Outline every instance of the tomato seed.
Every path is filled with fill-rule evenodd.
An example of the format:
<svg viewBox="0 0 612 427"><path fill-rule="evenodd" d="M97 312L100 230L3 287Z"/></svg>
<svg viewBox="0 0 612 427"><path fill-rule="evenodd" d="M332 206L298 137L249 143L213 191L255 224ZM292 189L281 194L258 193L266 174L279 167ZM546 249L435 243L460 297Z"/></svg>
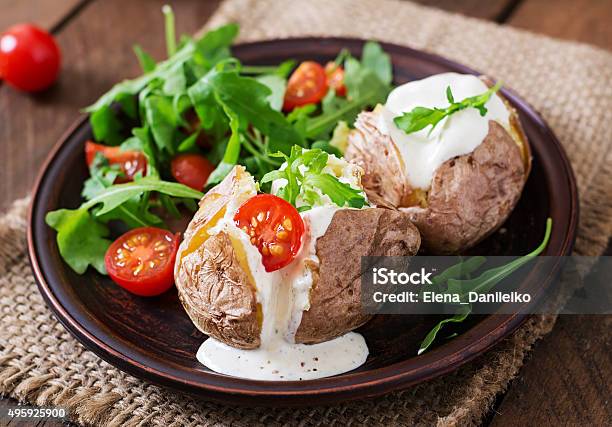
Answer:
<svg viewBox="0 0 612 427"><path fill-rule="evenodd" d="M270 244L269 246L269 250L272 255L274 256L278 256L283 254L284 250L282 246L274 244Z"/></svg>

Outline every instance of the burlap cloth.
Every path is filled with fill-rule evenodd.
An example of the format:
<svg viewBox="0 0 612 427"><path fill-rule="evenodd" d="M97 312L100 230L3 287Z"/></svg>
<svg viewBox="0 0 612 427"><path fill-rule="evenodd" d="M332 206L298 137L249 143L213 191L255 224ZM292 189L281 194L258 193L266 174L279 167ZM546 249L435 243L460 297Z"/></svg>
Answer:
<svg viewBox="0 0 612 427"><path fill-rule="evenodd" d="M495 398L516 374L533 343L552 329L554 316L532 318L493 350L450 375L385 397L335 406L297 409L242 408L202 401L141 381L114 368L83 348L54 318L39 295L27 261L25 238L25 213L28 200L16 202L0 223L0 393L40 405L59 405L70 409L73 419L83 423L111 425L186 425L231 424L242 425L273 424L329 425L334 424L416 424L465 425L479 422ZM228 0L221 7L207 26L233 21L240 22L242 40L311 35L352 36L382 40L431 51L469 65L502 80L535 106L552 127L570 156L577 176L581 200L581 216L576 252L586 255L598 255L605 249L612 226L612 54L592 47L552 39L411 4L392 1L311 0L307 2Z"/></svg>

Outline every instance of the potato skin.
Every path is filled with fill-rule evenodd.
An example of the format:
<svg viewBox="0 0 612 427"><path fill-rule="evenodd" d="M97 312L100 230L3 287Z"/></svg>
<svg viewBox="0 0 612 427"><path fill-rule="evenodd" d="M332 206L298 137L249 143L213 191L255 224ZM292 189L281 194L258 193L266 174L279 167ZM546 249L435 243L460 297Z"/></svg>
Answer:
<svg viewBox="0 0 612 427"><path fill-rule="evenodd" d="M257 301L254 287L250 283L248 275L241 266L229 236L223 232L209 237L189 254L187 250L194 239L221 214L226 205L236 198L248 198L256 192L244 191L240 182L249 177L243 167L236 167L219 185L209 191L201 201L199 209L186 230L184 239L179 248L174 275L180 301L196 327L201 331L221 341L238 348L251 349L259 347L261 328L257 313Z"/></svg>
<svg viewBox="0 0 612 427"><path fill-rule="evenodd" d="M209 238L194 252L184 257L175 276L180 301L193 322L199 330L231 346L244 349L251 349L259 347L261 330L257 314L257 302L255 292L238 260L229 236L222 232Z"/></svg>
<svg viewBox="0 0 612 427"><path fill-rule="evenodd" d="M410 203L412 191L404 173L404 166L395 144L388 135L383 135L377 128L378 116L377 112L364 112L359 115L355 124L356 128L349 136L349 144L344 157L362 167L365 172L362 182L370 199L375 201L381 199L409 215L421 233L424 247L430 252L438 254L458 253L474 245L492 233L506 220L519 198L530 169L531 161L528 143L514 110L509 106L511 112L510 119L513 136L497 122L490 121L488 136L472 153L449 160L441 165L435 172L423 206ZM516 140L522 144L521 150Z"/></svg>
<svg viewBox="0 0 612 427"><path fill-rule="evenodd" d="M343 209L336 212L325 234L316 241L316 254L319 259L319 264L312 262L306 266L313 271L313 283L310 293L310 309L303 312L302 319L295 336L295 342L311 344L329 340L346 333L366 323L372 316L361 312L361 256L407 256L416 254L420 244L420 234L405 213L388 209L372 208L360 210Z"/></svg>
<svg viewBox="0 0 612 427"><path fill-rule="evenodd" d="M473 246L496 230L507 218L520 197L526 177L526 173L519 147L504 128L498 123L490 121L488 136L472 153L449 160L441 165L434 175L428 197L428 204L426 208L417 207L399 208L408 214L421 233L426 248L433 253L456 253Z"/></svg>

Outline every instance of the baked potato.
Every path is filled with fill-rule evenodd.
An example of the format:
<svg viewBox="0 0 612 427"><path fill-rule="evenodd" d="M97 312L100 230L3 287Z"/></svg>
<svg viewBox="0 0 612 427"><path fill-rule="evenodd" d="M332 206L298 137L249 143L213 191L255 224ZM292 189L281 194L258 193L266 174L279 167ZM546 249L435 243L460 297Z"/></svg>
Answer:
<svg viewBox="0 0 612 427"><path fill-rule="evenodd" d="M261 345L262 326L266 315L259 300L254 271L250 268L245 255L246 247L235 236L214 230L216 222L256 194L256 186L252 177L239 165L220 184L208 192L201 201L199 209L186 230L184 239L179 249L175 266L175 280L181 302L193 322L200 331L231 346L243 349L255 349ZM316 258L298 258L292 262L302 262L301 268L312 276L312 285L309 291L309 308L303 312L294 334L294 342L312 344L332 339L356 328L368 321L370 316L361 312L360 296L361 256L396 255L415 255L419 248L421 238L406 213L388 209L365 208L361 209L339 209L335 212L325 232L316 242Z"/></svg>
<svg viewBox="0 0 612 427"><path fill-rule="evenodd" d="M480 144L472 152L446 160L434 171L429 188L415 188L410 185L405 166L397 144L388 133L380 132L380 108L373 111L360 113L349 135L345 158L362 167L364 171L362 182L369 198L373 200L381 200L407 214L421 234L423 246L427 251L437 254L457 253L473 246L496 230L508 217L518 200L531 167L531 158L529 145L515 110L502 98L504 104L509 112L509 126L505 127L496 121L488 120L488 132Z"/></svg>

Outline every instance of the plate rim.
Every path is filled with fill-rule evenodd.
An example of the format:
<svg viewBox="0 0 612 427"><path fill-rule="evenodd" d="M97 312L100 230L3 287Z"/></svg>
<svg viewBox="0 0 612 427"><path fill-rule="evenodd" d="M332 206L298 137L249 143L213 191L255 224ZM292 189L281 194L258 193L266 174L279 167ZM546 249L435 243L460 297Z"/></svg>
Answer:
<svg viewBox="0 0 612 427"><path fill-rule="evenodd" d="M425 354L366 371L342 374L342 384L338 384L339 376L306 381L258 381L225 376L210 372L202 372L203 376L218 380L212 382L227 384L221 386L187 379L147 366L109 346L78 322L56 297L39 263L34 232L36 215L41 185L55 159L72 135L87 123L88 115L80 114L76 121L64 132L47 156L36 179L28 212L27 244L30 262L40 292L58 319L79 342L112 365L134 376L195 394L204 395L225 403L253 404L252 398L264 399L256 403L263 404L298 406L309 404L309 399L316 397L330 403L379 395L402 388L451 372L484 353L520 326L529 316L524 314L502 315L489 315L464 334L482 332L477 339L443 356L442 350L458 347L456 339ZM519 106L541 129L545 130L562 160L569 190L570 213L567 233L563 237L562 254L570 254L576 237L579 209L579 200L574 172L563 147L547 124L537 111L514 91L506 87L502 90L512 103ZM233 45L233 49L247 49L281 44L304 43L342 43L356 46L365 43L365 39L336 37L298 37L294 38L270 39ZM478 71L444 57L420 50L391 43L380 42L385 50L417 58L463 72L479 75ZM439 363L450 358L453 362L444 364ZM420 361L415 364L415 357Z"/></svg>

